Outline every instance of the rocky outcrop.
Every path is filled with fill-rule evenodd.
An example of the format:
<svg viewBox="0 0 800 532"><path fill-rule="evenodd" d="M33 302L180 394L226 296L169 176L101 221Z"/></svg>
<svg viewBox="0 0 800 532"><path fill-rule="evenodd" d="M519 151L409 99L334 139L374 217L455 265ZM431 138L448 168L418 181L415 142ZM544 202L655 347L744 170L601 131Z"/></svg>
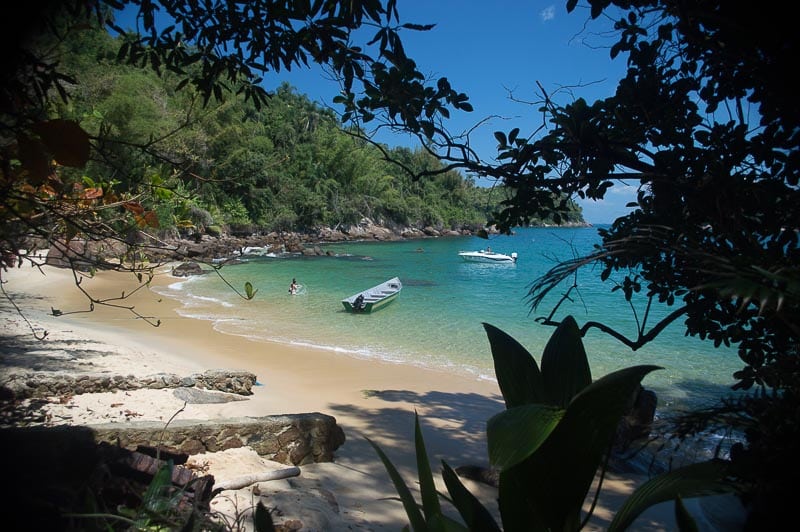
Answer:
<svg viewBox="0 0 800 532"><path fill-rule="evenodd" d="M47 265L65 268L73 268L80 271L87 271L93 268L102 268L104 264L111 265L118 264L124 261L129 251L128 245L116 239L109 239L100 241L75 239L67 241L54 241L49 247L46 259Z"/></svg>
<svg viewBox="0 0 800 532"><path fill-rule="evenodd" d="M199 263L195 262L186 262L177 266L172 269L172 275L178 277L187 277L195 275L201 275L206 273L202 268Z"/></svg>
<svg viewBox="0 0 800 532"><path fill-rule="evenodd" d="M186 261L234 260L246 254L245 250L252 249L267 250L274 254L294 253L309 256L329 254L323 249L324 244L351 241L395 241L409 239L421 239L445 236L463 236L473 234L482 227L473 227L449 228L428 226L423 228L387 226L366 218L355 224L338 225L334 228L322 227L315 230L300 232L285 231L264 233L257 232L255 228L232 230L213 236L209 234L194 234L184 238L164 239L159 246L147 246L139 250L153 262Z"/></svg>
<svg viewBox="0 0 800 532"><path fill-rule="evenodd" d="M99 424L91 426L98 442L108 442L133 450L140 446L150 446L156 443L175 452L195 454L248 446L264 457L277 462L296 465L333 460L334 451L345 442L344 433L332 416L317 413L229 419L222 421L182 420L173 421L165 426L163 422L147 421ZM10 374L0 387L6 402L18 402L23 399L36 398L66 397L83 394L148 389L174 389L174 395L191 404L216 403L240 400L253 394L252 388L257 385L256 376L248 371L211 370L185 377L173 374L159 374L147 376L67 375L47 373Z"/></svg>
<svg viewBox="0 0 800 532"><path fill-rule="evenodd" d="M614 451L623 452L636 442L647 438L650 434L655 415L657 404L657 396L652 390L648 390L640 385L629 404L627 412L620 421L617 427L617 431L614 443Z"/></svg>
<svg viewBox="0 0 800 532"><path fill-rule="evenodd" d="M497 234L496 228L473 225L451 228L438 226L406 227L384 224L364 217L359 223L319 228L302 232L284 231L260 232L254 227L231 229L171 237L155 238L142 233L128 243L115 240L95 242L84 242L74 239L67 244L57 243L50 247L47 263L54 266L80 269L101 268L112 268L128 261L134 250L139 259L145 259L152 263L186 262L173 271L173 275L184 276L206 273L197 262L232 262L245 255L248 249L268 250L276 254L301 254L306 256L327 255L324 244L351 241L391 241L472 235L481 232ZM585 223L573 223L562 226L585 226Z"/></svg>
<svg viewBox="0 0 800 532"><path fill-rule="evenodd" d="M345 441L344 433L334 417L319 413L304 413L250 418L228 419L224 421L204 421L182 420L174 421L165 427L163 423L149 422L136 422L123 425L116 424L96 425L91 427L98 442L108 442L132 450L140 446L150 446L156 443L172 452L183 453L191 455L242 447L252 448L258 455L273 461L297 466L312 463L333 461L334 453Z"/></svg>
<svg viewBox="0 0 800 532"><path fill-rule="evenodd" d="M218 370L210 370L200 374L196 374L186 377L164 373L141 377L114 375L66 375L47 373L33 373L11 374L0 385L3 397L11 397L15 399L36 398L144 389L185 388L195 387L246 396L253 395L252 389L256 384L256 375L250 372Z"/></svg>
<svg viewBox="0 0 800 532"><path fill-rule="evenodd" d="M75 528L75 523L65 520L64 513L86 513L86 499L90 493L93 507L114 509L136 505L162 467L169 464L173 489L169 492L171 516L181 523L193 509L202 511L195 514L195 530L214 530L224 528L212 517L221 515L217 510L232 498L236 500L238 493L230 490L222 492L214 513L209 514L211 500L216 494L217 481L231 480L224 477L217 478L193 466L203 462L198 456L172 452L161 445L152 448L152 443L161 441L162 426L139 450L120 445L116 441L134 442L131 435L78 426L59 426L0 429L0 467L12 483L0 501L6 530L63 530ZM275 454L287 458L280 463L290 464L292 459L304 464L328 457L345 439L332 418L318 414L299 414L294 416L277 416L284 419L256 418L247 423L249 431L263 431L265 441L275 441L286 450ZM281 508L273 517L282 517L274 530L344 530L350 528L340 515L339 508L319 516L313 511L314 493L320 489L289 486L274 499L263 501L274 512L279 499ZM239 457L238 461L250 466L248 473L262 471L270 464L257 455L246 462ZM250 503L243 508L252 508L255 489L245 487L240 495ZM218 428L244 434L245 428L227 425ZM234 518L244 509L234 506L224 516ZM227 453L208 454L211 464L219 462L219 456ZM300 523L305 526L287 528L287 521ZM236 455L247 456L254 451L242 449ZM113 442L99 441L104 435L117 440Z"/></svg>

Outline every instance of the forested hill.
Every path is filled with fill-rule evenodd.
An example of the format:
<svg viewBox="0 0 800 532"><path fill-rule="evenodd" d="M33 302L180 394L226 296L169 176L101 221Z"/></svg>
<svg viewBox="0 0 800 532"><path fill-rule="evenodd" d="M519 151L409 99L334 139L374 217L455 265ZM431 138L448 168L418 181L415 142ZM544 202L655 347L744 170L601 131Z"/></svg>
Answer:
<svg viewBox="0 0 800 532"><path fill-rule="evenodd" d="M503 188L480 188L470 179L454 171L415 181L397 165L386 161L379 149L343 131L335 113L313 102L287 84L280 86L266 105L258 109L252 103L230 94L221 105L211 100L206 107L187 87L176 91L179 79L166 70L160 78L147 69L116 64L119 43L105 31L85 31L71 37L62 62L78 82L71 91L69 103L53 110L57 117L75 120L103 145L104 160L92 160L80 177L87 186L108 188L111 183L118 194L137 194L150 217L148 226L157 227L162 236L176 235L181 228L245 231L303 231L321 227L335 228L359 223L365 219L389 227L433 227L439 229L480 228L505 195ZM441 168L438 160L420 148L384 147L391 156L413 171ZM567 222L583 222L580 206L570 202L571 210ZM532 220L532 224L553 222L549 220Z"/></svg>

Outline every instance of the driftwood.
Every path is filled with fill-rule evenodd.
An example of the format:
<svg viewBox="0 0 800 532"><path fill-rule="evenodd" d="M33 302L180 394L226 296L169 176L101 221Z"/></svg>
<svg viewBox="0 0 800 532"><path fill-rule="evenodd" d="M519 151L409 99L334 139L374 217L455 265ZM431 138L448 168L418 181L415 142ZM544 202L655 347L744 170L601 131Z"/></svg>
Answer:
<svg viewBox="0 0 800 532"><path fill-rule="evenodd" d="M273 470L240 476L214 483L214 492L225 490L234 490L243 488L259 482L282 479L297 476L301 473L299 467L290 467L282 469Z"/></svg>

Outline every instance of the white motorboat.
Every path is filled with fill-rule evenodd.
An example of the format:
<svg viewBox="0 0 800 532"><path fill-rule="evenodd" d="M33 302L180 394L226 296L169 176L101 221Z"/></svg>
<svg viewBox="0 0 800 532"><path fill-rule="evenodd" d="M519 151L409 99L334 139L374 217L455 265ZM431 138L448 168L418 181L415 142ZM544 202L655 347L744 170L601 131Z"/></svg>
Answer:
<svg viewBox="0 0 800 532"><path fill-rule="evenodd" d="M469 262L492 263L516 263L518 256L516 252L511 253L510 255L494 252L489 249L483 250L484 249L476 251L460 251L459 255L464 261Z"/></svg>

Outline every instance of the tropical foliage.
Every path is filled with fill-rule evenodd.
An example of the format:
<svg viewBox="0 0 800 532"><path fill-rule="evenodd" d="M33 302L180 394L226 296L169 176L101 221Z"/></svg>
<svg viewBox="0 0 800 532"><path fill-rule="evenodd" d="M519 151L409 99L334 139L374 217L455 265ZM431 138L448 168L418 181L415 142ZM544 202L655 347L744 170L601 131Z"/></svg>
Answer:
<svg viewBox="0 0 800 532"><path fill-rule="evenodd" d="M643 298L636 334L631 337L591 315L581 328L582 334L593 328L609 333L634 350L653 340L668 324L681 324L689 336L736 348L743 367L732 376L732 388L749 392L744 398L724 402L716 408L690 414L679 425L683 436L720 428L747 437L730 452L741 480L748 484L749 528L779 528L781 520L791 519L791 492L800 466L798 416L800 377L800 247L798 237L800 214L800 149L798 101L783 81L800 46L791 22L727 1L643 0L636 1L588 0L591 19L613 19L615 32L609 45L611 57L627 61L627 70L614 95L592 103L579 99L561 105L544 92L541 96L542 121L532 125L532 133L516 130L497 133L501 166L461 160L450 164L504 183L515 194L492 219L508 230L537 212L558 209L546 193L600 199L622 183L637 187L630 212L599 233L603 241L592 254L562 263L532 283L529 294L534 312L545 311L539 321L557 326L564 311L561 305L542 310L545 296L566 285L562 302L572 298L580 287L577 276L592 270L628 303ZM652 321L651 307L665 304L664 318ZM576 10L578 0L567 0L567 11Z"/></svg>
<svg viewBox="0 0 800 532"><path fill-rule="evenodd" d="M616 429L644 377L659 367L647 365L624 368L593 381L578 325L571 316L567 316L556 329L544 349L539 366L529 352L513 338L492 325L484 324L490 344L497 378L507 409L487 421L487 439L490 464L500 471L498 498L501 523L496 523L489 510L467 490L451 467L442 461L442 478L452 502L466 527L444 514L436 492L418 418L414 429L422 512L403 479L383 451L370 441L389 472L414 530L436 530L577 531L584 527L591 516L596 500L590 504L588 513L582 510L598 473L601 482L594 496L599 495ZM661 502L735 491L737 486L728 480L729 465L722 461L712 460L672 471L645 483L619 510L608 530L625 530L649 506ZM677 503L681 518L692 521L681 504Z"/></svg>
<svg viewBox="0 0 800 532"><path fill-rule="evenodd" d="M146 245L180 233L299 231L354 225L366 219L389 227L482 228L491 210L509 194L502 186L483 189L457 171L445 170L435 156L423 148L390 147L365 141L356 126L345 127L333 111L314 103L285 83L268 92L240 72L222 81L215 78L221 57L211 58L202 46L209 33L223 28L207 26L189 51L170 42L150 42L154 35L136 35L114 25L113 16L100 1L94 14L122 34L115 38L80 6L54 4L47 20L61 31L40 32L20 44L25 56L51 61L52 71L29 70L22 64L4 87L7 105L15 112L3 114L6 134L2 147L5 170L0 214L5 222L0 236L6 265L14 263L39 241L66 249L74 239L115 240L124 245ZM342 4L339 16L327 11L337 6L300 6L326 19L325 24L358 24L362 15L379 16L368 2L357 12ZM181 15L186 32L201 12L189 5L190 15ZM26 81L38 90L21 95L14 92ZM132 263L136 255L129 249L114 253ZM152 4L142 6L141 20L150 20ZM222 11L237 7L221 2L207 9ZM580 209L572 202L572 220L580 221ZM286 45L299 55L305 44ZM428 172L432 178L420 181L415 176ZM279 18L277 7L269 13Z"/></svg>
<svg viewBox="0 0 800 532"><path fill-rule="evenodd" d="M641 319L636 339L624 337L607 324L590 321L580 328L601 327L635 349L654 338L667 324L682 321L687 333L716 343L737 346L743 365L734 377L737 388L752 392L744 401L717 409L716 419L742 429L748 441L731 452L740 479L748 483L753 528L786 521L799 454L798 269L798 103L786 79L798 50L798 38L789 18L724 0L587 0L591 18L613 17L617 40L610 47L612 57L627 58L628 71L613 96L593 103L580 99L561 104L544 91L539 103L545 119L527 131L496 132L499 164L485 164L471 149L469 139L450 137L445 122L451 113L471 111L467 96L454 89L446 78L427 80L405 52L400 33L430 30L431 26L401 23L395 0L344 2L130 2L123 0L40 2L33 0L3 22L7 63L0 88L2 187L2 262L9 266L25 259L32 236L65 246L79 235L114 239L127 245L160 226L215 228L217 223L266 225L275 228L344 223L360 215L446 224L461 220L472 199L452 206L433 201L443 189L469 199L469 180L463 191L452 171L502 184L500 203L490 201L490 220L505 230L540 219L562 220L573 197L601 199L619 182L634 183L638 191L630 212L601 233L603 243L594 253L559 266L531 285L533 309L562 281L593 264L628 301L637 296L672 307L666 319L652 325ZM311 63L324 64L341 83L341 124L362 143L347 144L334 134L322 109L295 114L270 107L262 75ZM138 10L139 32L118 28L123 45L116 54L95 36L94 59L85 56L67 71L55 51L94 21L115 27L109 9L128 5ZM112 80L95 70L94 84L75 84L74 73L115 57L162 74L166 86L133 69ZM400 129L420 138L419 151L393 151L368 140L367 127ZM357 180L371 156L370 147L422 180L396 181L393 169L369 166L370 184ZM317 155L333 166L315 174L314 186L299 186ZM250 129L246 117L273 120L271 132ZM174 26L158 26L157 12L174 20ZM683 428L689 433L704 424L698 416ZM242 177L245 187L220 179L220 175ZM356 201L345 195L350 185L362 188ZM356 146L355 157L342 159L343 146ZM563 321L554 311L542 321L556 325ZM281 159L299 144L298 161ZM287 87L286 100L305 107ZM149 94L148 102L134 102L134 94ZM417 200L407 194L410 189L426 193ZM103 94L113 81L122 90ZM576 10L577 0L566 1L568 12ZM312 136L315 149L302 144Z"/></svg>

